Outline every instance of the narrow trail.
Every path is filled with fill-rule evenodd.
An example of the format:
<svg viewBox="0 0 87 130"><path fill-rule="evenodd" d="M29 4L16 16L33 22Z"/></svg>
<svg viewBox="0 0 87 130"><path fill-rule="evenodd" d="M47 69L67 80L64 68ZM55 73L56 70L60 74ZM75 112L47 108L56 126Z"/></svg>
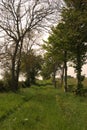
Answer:
<svg viewBox="0 0 87 130"><path fill-rule="evenodd" d="M18 111L20 107L21 109L23 105L28 102L34 97L37 95L34 95L30 97L26 100L23 99L23 103L22 101L18 106L13 108L13 109L8 111L7 113L0 117L0 123L4 121L10 117L10 115L11 115Z"/></svg>
<svg viewBox="0 0 87 130"><path fill-rule="evenodd" d="M23 94L18 94L21 96L22 100L22 102L18 105L11 109L8 110L10 111L8 111L0 117L0 123L6 120L12 115L16 112L20 110L18 109L20 109L28 102L32 100L33 97L34 99L37 95L37 98L40 94L38 91L34 93L29 97L26 96L25 92L21 93ZM38 90L37 88L36 90Z"/></svg>

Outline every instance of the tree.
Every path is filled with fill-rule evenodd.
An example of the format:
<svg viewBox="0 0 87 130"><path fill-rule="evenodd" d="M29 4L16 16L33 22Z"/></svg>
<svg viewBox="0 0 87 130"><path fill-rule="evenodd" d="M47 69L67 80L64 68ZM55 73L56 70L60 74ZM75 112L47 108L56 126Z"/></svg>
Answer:
<svg viewBox="0 0 87 130"><path fill-rule="evenodd" d="M39 0L30 0L32 1L24 0L1 0L0 3L0 31L2 31L2 33L7 40L6 42L9 41L9 44L7 45L10 49L11 55L10 54L11 68L11 84L13 92L18 90L18 82L20 70L21 60L21 56L24 40L25 36L26 38L27 33L31 32L32 30L36 31L35 30L41 31L39 30L43 27L43 23L47 23L47 19L49 19L49 14L50 16L53 12L54 7L52 7L52 3L47 0L45 1Z"/></svg>
<svg viewBox="0 0 87 130"><path fill-rule="evenodd" d="M55 88L57 87L56 84L56 73L59 68L58 62L55 60L54 56L50 53L51 54L46 53L44 57L44 64L42 65L42 69L41 73L44 79L47 79L52 78L52 81Z"/></svg>
<svg viewBox="0 0 87 130"><path fill-rule="evenodd" d="M72 53L72 61L74 62L77 75L77 94L80 94L81 93L82 85L82 77L81 75L82 67L85 63L87 57L86 53L87 55L87 43L86 45L87 39L87 17L86 19L87 11L87 2L84 0L79 0L77 1L73 0L67 1L69 0L65 0L67 4L68 8L64 9L62 14L63 20L63 22L68 23L69 36L68 36L70 43L70 50Z"/></svg>
<svg viewBox="0 0 87 130"><path fill-rule="evenodd" d="M22 61L21 68L21 72L25 73L26 81L26 85L29 86L33 83L34 85L35 83L36 76L38 76L39 71L40 73L41 68L41 64L43 60L42 59L41 55L37 55L33 52L35 51L31 49L31 51L30 49L27 53L25 52L22 53Z"/></svg>
<svg viewBox="0 0 87 130"><path fill-rule="evenodd" d="M59 48L61 47L57 45L60 45L58 44L59 42L58 38L59 30L56 28L52 28L52 32L48 38L48 39L43 46L43 47L46 51L45 56L45 67L48 73L48 74L52 75L53 79L53 83L56 89L56 77L58 70L61 70L62 74L61 72L61 87L63 83L63 77L64 73L63 69L64 71L63 67L64 68L62 57L63 59L63 54L62 53L63 51Z"/></svg>
<svg viewBox="0 0 87 130"><path fill-rule="evenodd" d="M65 79L65 84L64 86L66 92L67 90L67 63L69 60L74 62L75 67L77 75L77 93L79 94L81 92L82 84L82 77L81 75L82 67L85 63L87 56L87 43L86 45L87 39L87 16L86 18L87 12L87 2L84 0L76 0L78 1L72 0L65 0L66 4L66 5L65 9L64 7L61 13L61 20L56 27L52 29L52 32L49 38L49 46L52 46L56 56L58 54L60 58L62 54L62 60L64 63L64 72L65 76L64 81ZM49 48L47 51L49 52ZM54 53L52 53L53 54L54 56ZM55 51L56 50L58 51Z"/></svg>
<svg viewBox="0 0 87 130"><path fill-rule="evenodd" d="M68 31L66 30L68 30L67 25L64 24L66 23L60 22L57 26L52 28L52 32L48 39L48 44L47 46L48 50L47 48L48 53L50 52L49 47L51 47L51 52L54 57L58 57L56 59L56 63L57 61L62 71L61 80L61 84L63 81L63 76L64 78L64 88L66 92L67 90L67 62L68 62L70 57L69 56L69 52L70 54L69 50L69 46L68 43L69 45L69 40L67 39L68 35Z"/></svg>

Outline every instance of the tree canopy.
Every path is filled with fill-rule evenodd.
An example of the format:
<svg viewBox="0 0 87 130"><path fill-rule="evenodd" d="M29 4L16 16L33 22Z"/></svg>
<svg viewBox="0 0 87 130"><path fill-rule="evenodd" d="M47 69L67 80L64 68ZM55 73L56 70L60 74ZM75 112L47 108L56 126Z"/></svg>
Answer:
<svg viewBox="0 0 87 130"><path fill-rule="evenodd" d="M76 69L77 79L77 93L81 93L80 92L82 88L82 82L81 77L82 67L85 63L87 58L87 32L87 19L86 14L87 16L86 8L87 10L87 5L86 1L82 0L84 1L65 0L66 5L67 6L63 8L61 15L61 20L58 24L58 25L52 28L52 31L48 39L47 45L48 49L48 53L51 52L52 52L52 55L58 56L64 63L65 72L64 70L65 77L65 88L67 91L67 62L71 61L72 62L74 63L75 71ZM59 60L57 59L56 59L57 61ZM49 49L50 48L52 49Z"/></svg>

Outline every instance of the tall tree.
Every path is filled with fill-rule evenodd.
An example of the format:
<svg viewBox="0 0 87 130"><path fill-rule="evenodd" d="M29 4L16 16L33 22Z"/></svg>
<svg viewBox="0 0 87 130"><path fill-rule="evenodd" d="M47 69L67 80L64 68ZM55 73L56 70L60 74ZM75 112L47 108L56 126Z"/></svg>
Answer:
<svg viewBox="0 0 87 130"><path fill-rule="evenodd" d="M50 52L46 52L44 56L44 62L42 66L41 75L42 73L43 78L47 79L52 78L52 82L55 88L57 87L56 83L56 79L57 71L61 68L61 64L60 61L59 61L57 56L53 55L53 54L50 49ZM45 44L45 49L48 50L48 48Z"/></svg>
<svg viewBox="0 0 87 130"><path fill-rule="evenodd" d="M40 28L43 28L43 22L45 27L45 24L49 18L49 15L53 14L54 8L51 3L47 0L46 1L38 0L30 0L32 1L24 0L1 0L0 3L0 31L4 36L5 39L5 35L7 40L6 42L9 41L8 47L10 48L11 52L11 84L13 91L16 91L18 88L18 82L20 69L21 59L21 54L23 46L23 42L26 35L33 30L37 30L40 31Z"/></svg>
<svg viewBox="0 0 87 130"><path fill-rule="evenodd" d="M69 49L67 48L69 48L68 44L69 42L67 38L68 37L68 33L67 29L68 29L66 25L64 25L66 24L62 22L60 23L55 27L52 28L52 34L49 36L48 41L49 44L48 45L52 47L52 55L56 56L57 58L56 59L57 63L59 61L63 67L62 71L64 74L64 90L67 91L67 63L69 60ZM49 48L48 51L49 53Z"/></svg>
<svg viewBox="0 0 87 130"><path fill-rule="evenodd" d="M65 31L64 29L63 31L64 25L65 24L61 23L59 24L55 27L52 28L52 31L49 37L48 36L48 41L45 43L44 48L47 52L46 52L49 58L47 58L48 62L50 59L50 63L49 66L52 65L50 66L54 66L53 67L55 71L54 71L55 73L53 73L54 78L55 76L56 72L59 68L62 72L61 79L61 84L62 86L63 76L65 77L64 79L65 83L64 81L64 88L66 92L67 90L67 48L68 50L67 42L65 35L66 34Z"/></svg>
<svg viewBox="0 0 87 130"><path fill-rule="evenodd" d="M57 54L62 54L58 51L60 50L62 52L64 64L65 83L64 87L66 92L67 90L67 61L69 61L69 58L74 62L77 75L77 93L79 94L81 92L82 84L82 77L81 75L82 67L85 63L87 56L86 58L87 50L87 43L86 45L87 39L87 16L86 18L87 12L87 2L84 0L76 0L78 1L72 0L65 0L66 4L66 6L67 7L63 8L61 15L61 21L56 27L52 29L52 33L50 37L49 36L50 42L49 41L50 45L51 46L55 47L53 48Z"/></svg>
<svg viewBox="0 0 87 130"><path fill-rule="evenodd" d="M72 49L70 49L72 53L72 58L75 65L75 67L77 75L77 94L80 94L81 93L82 85L82 78L81 74L82 70L82 67L85 63L87 56L86 58L87 50L87 43L86 45L87 39L87 17L86 19L87 11L87 1L83 0L76 0L78 1L73 0L67 1L69 0L65 0L67 4L68 8L64 9L62 13L63 21L63 22L68 23L68 27L69 35L68 37L70 42L70 48Z"/></svg>

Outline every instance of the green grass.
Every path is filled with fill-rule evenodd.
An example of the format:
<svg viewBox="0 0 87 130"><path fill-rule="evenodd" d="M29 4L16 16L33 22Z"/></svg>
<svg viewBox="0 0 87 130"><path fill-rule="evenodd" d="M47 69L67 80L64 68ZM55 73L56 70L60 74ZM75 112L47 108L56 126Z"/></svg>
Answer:
<svg viewBox="0 0 87 130"><path fill-rule="evenodd" d="M0 130L87 130L87 98L85 97L78 97L74 95L69 93L65 93L61 90L59 89L55 89L51 86L50 85L48 86L42 86L38 87L34 86L33 87L24 89L20 92L16 94L12 93L8 93L0 94Z"/></svg>

